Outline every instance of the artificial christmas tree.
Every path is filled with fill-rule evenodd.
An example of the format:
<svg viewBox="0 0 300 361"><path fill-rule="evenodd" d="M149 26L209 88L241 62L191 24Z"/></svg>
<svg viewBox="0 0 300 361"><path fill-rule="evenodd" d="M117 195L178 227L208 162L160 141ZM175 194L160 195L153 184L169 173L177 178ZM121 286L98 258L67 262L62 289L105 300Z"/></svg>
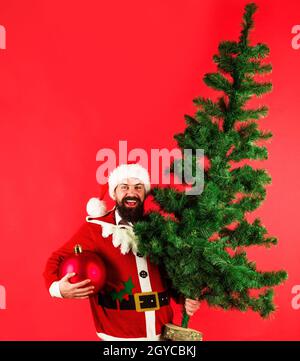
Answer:
<svg viewBox="0 0 300 361"><path fill-rule="evenodd" d="M203 300L212 306L243 311L251 309L266 318L275 308L273 300L273 286L278 285L288 277L285 271L262 272L258 270L254 262L248 260L245 248L254 245L270 246L278 243L276 238L267 236L267 231L259 219L249 222L246 215L258 208L266 196L265 186L272 180L264 169L254 169L251 165L238 163L245 160L263 160L268 158L267 148L259 144L272 136L271 132L264 132L259 129L257 120L266 115L268 109L264 105L253 110L245 105L254 96L259 97L272 89L272 83L258 81L257 75L263 75L271 72L272 66L263 62L270 52L266 44L250 45L249 34L253 26L253 16L257 7L253 2L245 6L240 41L222 41L219 46L219 53L212 58L217 65L217 72L204 75L204 82L210 87L223 93L216 101L200 97L193 100L197 110L194 117L185 115L187 126L183 133L174 136L183 155L185 149L192 149L192 174L202 174L196 170L200 167L196 154L196 149L203 149L205 154L204 185L203 192L197 195L171 188L155 188L152 192L154 199L168 216L163 215L159 212L152 212L147 215L145 220L136 224L133 229L139 240L139 251L150 257L152 261L163 264L175 290L188 298ZM181 161L173 162L170 170L174 175L182 176L187 159L183 157ZM184 311L182 325L187 328L189 317Z"/></svg>

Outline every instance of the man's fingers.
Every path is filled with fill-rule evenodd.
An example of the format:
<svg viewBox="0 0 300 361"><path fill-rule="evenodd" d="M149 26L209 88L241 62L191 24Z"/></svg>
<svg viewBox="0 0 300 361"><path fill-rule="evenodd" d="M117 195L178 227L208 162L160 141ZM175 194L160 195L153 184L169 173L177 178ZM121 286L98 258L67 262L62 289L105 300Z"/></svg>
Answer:
<svg viewBox="0 0 300 361"><path fill-rule="evenodd" d="M90 279L86 279L86 280L76 283L72 284L73 288L79 288L84 286L90 283L91 281Z"/></svg>
<svg viewBox="0 0 300 361"><path fill-rule="evenodd" d="M94 286L89 286L91 287L80 288L76 290L76 295L81 295L88 292L91 293L93 292L94 288Z"/></svg>
<svg viewBox="0 0 300 361"><path fill-rule="evenodd" d="M199 303L199 301L198 300L186 299L186 303L189 304L194 305L198 305Z"/></svg>
<svg viewBox="0 0 300 361"><path fill-rule="evenodd" d="M197 310L198 310L200 306L200 302L198 300L186 299L185 302L185 310L188 316L193 316Z"/></svg>
<svg viewBox="0 0 300 361"><path fill-rule="evenodd" d="M64 277L63 276L61 280L66 281L67 281L77 273L73 272L71 273L67 273Z"/></svg>
<svg viewBox="0 0 300 361"><path fill-rule="evenodd" d="M74 299L87 299L90 297L88 296L74 296Z"/></svg>
<svg viewBox="0 0 300 361"><path fill-rule="evenodd" d="M187 314L190 316L192 316L195 312L196 310L192 308L188 307L186 307L186 309L185 309Z"/></svg>
<svg viewBox="0 0 300 361"><path fill-rule="evenodd" d="M76 293L76 297L89 296L94 292L92 291L87 291L89 292L80 293Z"/></svg>

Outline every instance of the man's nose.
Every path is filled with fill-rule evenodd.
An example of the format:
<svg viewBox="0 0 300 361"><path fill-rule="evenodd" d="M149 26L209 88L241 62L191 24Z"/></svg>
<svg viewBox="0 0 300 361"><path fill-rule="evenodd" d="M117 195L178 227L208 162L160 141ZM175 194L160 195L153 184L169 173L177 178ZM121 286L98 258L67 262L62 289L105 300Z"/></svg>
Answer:
<svg viewBox="0 0 300 361"><path fill-rule="evenodd" d="M136 191L134 186L129 186L127 193L127 195L134 196L136 196L137 195L137 191Z"/></svg>
<svg viewBox="0 0 300 361"><path fill-rule="evenodd" d="M130 196L137 196L137 193L133 190L128 190L127 194L125 195Z"/></svg>

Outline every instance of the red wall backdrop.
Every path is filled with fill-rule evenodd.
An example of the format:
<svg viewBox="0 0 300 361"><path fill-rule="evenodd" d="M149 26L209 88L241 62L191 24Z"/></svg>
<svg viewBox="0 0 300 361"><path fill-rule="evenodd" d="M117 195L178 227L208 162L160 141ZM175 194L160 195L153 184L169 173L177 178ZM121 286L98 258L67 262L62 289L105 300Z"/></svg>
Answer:
<svg viewBox="0 0 300 361"><path fill-rule="evenodd" d="M152 148L174 148L173 134L184 129L184 114L195 114L192 99L199 95L208 96L212 94L202 82L203 74L216 69L211 59L221 40L238 39L245 0L213 0L205 2L194 0L112 1L0 0L0 24L6 28L6 49L0 50L0 133L1 181L0 192L1 212L0 287L3 308L4 289L6 293L6 308L0 310L0 340L97 340L88 302L51 299L43 284L42 273L46 260L50 253L69 238L84 221L86 200L97 194L98 186L95 176L99 164L96 160L96 152L102 148L111 148L117 151L119 140L127 140L129 150L138 147L150 152ZM283 285L276 288L277 312L267 321L252 312L243 313L211 309L204 304L189 326L202 331L206 340L300 340L300 301L291 289L300 283L299 261L300 257L298 206L300 202L299 179L300 145L299 141L300 127L299 117L300 49L292 45L292 28L300 22L300 4L297 0L282 2L257 0L256 29L252 36L253 42L266 42L271 48L273 92L260 101L270 107L270 115L261 122L263 128L272 130L274 137L268 147L270 157L264 164L272 176L274 182L268 188L266 201L256 213L272 235L279 236L279 246L269 249L257 248L248 253L263 270L285 268L289 274L289 280Z"/></svg>

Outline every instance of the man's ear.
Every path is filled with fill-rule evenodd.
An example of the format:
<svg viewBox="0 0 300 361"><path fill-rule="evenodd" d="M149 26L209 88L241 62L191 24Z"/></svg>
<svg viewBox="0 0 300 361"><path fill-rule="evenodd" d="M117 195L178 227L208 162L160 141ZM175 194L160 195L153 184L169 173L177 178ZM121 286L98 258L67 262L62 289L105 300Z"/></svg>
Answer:
<svg viewBox="0 0 300 361"><path fill-rule="evenodd" d="M118 188L116 187L113 192L114 201L115 200L117 199L116 189Z"/></svg>

